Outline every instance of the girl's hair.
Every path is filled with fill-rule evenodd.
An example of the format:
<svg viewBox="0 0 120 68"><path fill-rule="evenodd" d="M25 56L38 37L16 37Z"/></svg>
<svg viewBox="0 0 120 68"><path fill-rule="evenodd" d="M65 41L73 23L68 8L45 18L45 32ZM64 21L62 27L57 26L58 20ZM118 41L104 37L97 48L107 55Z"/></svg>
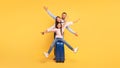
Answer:
<svg viewBox="0 0 120 68"><path fill-rule="evenodd" d="M60 29L61 35L63 35L62 32L62 26L61 22L59 22L58 23L57 18L61 18L58 16L56 17L55 28L59 28L57 26L59 23L61 25Z"/></svg>

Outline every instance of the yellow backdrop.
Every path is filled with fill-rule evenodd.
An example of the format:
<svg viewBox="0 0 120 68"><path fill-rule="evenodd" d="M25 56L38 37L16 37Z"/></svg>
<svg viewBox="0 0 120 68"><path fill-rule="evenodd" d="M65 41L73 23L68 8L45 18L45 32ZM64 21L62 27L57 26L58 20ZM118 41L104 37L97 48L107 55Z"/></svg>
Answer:
<svg viewBox="0 0 120 68"><path fill-rule="evenodd" d="M120 62L120 1L118 0L1 0L0 3L0 68L57 68L68 68L66 67L73 68L73 67L80 68L120 68L119 64ZM79 34L79 37L77 37L72 34L66 30L65 31L65 40L69 42L73 47L79 47L79 50L77 54L75 54L65 46L65 55L66 59L64 64L57 64L52 60L53 58L53 52L51 53L49 58L45 58L43 54L43 52L48 50L49 47L53 40L53 33L49 33L43 36L39 32L43 31L49 27L54 24L54 20L44 11L43 6L47 6L50 11L55 15L59 15L60 16L63 11L67 12L68 14L68 21L73 21L79 18L82 19L78 22L70 27Z"/></svg>

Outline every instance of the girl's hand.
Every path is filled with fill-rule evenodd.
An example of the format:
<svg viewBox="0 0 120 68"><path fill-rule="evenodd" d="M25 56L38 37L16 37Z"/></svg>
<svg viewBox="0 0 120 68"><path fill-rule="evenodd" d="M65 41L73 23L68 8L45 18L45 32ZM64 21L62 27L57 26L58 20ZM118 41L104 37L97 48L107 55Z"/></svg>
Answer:
<svg viewBox="0 0 120 68"><path fill-rule="evenodd" d="M43 35L46 33L42 32L40 33Z"/></svg>

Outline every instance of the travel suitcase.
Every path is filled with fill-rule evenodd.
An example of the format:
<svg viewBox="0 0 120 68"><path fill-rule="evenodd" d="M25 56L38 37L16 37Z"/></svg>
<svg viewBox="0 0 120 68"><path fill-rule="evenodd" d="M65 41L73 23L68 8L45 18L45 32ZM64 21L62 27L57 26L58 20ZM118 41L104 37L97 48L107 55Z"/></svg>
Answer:
<svg viewBox="0 0 120 68"><path fill-rule="evenodd" d="M64 51L64 43L62 41L58 41L57 43L56 41L56 47L55 51L56 51L55 53L56 55L55 54L56 62L64 62L65 58Z"/></svg>

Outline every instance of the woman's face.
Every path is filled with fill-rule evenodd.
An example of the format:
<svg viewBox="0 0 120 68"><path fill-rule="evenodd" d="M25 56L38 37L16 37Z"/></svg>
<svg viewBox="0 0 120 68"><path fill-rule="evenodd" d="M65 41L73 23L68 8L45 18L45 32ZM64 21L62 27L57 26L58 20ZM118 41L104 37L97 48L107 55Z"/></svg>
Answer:
<svg viewBox="0 0 120 68"><path fill-rule="evenodd" d="M57 26L59 28L61 28L62 26L59 22Z"/></svg>
<svg viewBox="0 0 120 68"><path fill-rule="evenodd" d="M61 18L58 17L57 20L57 22L61 22Z"/></svg>

